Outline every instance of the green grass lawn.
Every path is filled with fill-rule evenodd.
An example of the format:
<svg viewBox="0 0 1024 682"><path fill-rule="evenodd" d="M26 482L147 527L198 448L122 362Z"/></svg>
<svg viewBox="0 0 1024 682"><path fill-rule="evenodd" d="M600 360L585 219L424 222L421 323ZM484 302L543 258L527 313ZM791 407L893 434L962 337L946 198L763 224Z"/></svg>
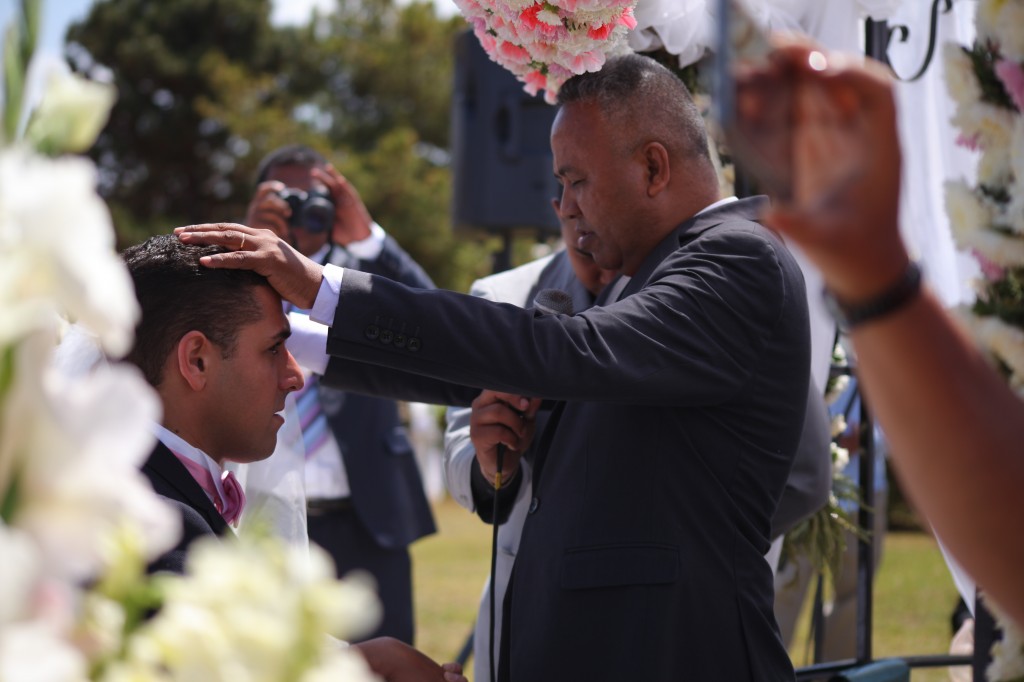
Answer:
<svg viewBox="0 0 1024 682"><path fill-rule="evenodd" d="M449 499L434 506L439 533L417 543L413 548L417 618L417 646L433 658L443 661L454 659L471 628L483 584L489 570L490 528ZM876 582L873 644L875 657L946 653L950 644L949 617L957 598L956 591L934 540L927 533L888 533ZM808 618L806 614L798 627L791 653L796 665L803 665ZM947 670L915 670L912 682L937 682L948 679Z"/></svg>

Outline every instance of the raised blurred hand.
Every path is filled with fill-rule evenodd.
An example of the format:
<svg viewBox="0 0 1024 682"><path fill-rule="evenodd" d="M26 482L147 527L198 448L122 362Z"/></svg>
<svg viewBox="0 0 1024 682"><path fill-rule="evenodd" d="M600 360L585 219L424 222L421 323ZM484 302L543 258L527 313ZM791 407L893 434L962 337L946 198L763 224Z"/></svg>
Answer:
<svg viewBox="0 0 1024 682"><path fill-rule="evenodd" d="M779 46L764 64L742 66L736 74L737 92L736 130L739 142L735 151L742 161L752 156L751 171L769 187L783 177L789 184L789 192L775 198L773 209L764 217L765 223L796 241L823 271L827 285L843 300L854 301L868 299L892 285L904 272L908 258L899 236L898 217L901 160L891 79L881 65L858 58L825 53L805 43Z"/></svg>

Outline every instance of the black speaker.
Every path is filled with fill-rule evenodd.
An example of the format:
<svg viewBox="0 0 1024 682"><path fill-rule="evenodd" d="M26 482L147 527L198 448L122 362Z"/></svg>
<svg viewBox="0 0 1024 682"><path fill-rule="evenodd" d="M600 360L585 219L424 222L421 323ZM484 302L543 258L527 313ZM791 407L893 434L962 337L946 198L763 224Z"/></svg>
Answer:
<svg viewBox="0 0 1024 682"><path fill-rule="evenodd" d="M456 38L455 80L453 92L453 168L454 172L453 221L455 230L505 231L514 228L531 228L558 233L559 225L550 203L551 198L558 196L560 189L553 175L549 135L557 109L544 101L542 96L531 97L523 89L523 84L504 68L490 60L471 31L466 31Z"/></svg>

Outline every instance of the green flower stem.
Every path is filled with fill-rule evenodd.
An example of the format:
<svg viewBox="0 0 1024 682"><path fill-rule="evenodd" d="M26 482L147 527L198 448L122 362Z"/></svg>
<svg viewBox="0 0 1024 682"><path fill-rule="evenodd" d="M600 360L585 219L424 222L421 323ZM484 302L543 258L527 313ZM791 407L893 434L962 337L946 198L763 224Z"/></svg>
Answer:
<svg viewBox="0 0 1024 682"><path fill-rule="evenodd" d="M41 0L22 0L20 16L15 18L5 31L3 53L3 89L4 105L2 126L0 126L0 143L8 143L16 139L23 101L27 70L36 47L41 15Z"/></svg>

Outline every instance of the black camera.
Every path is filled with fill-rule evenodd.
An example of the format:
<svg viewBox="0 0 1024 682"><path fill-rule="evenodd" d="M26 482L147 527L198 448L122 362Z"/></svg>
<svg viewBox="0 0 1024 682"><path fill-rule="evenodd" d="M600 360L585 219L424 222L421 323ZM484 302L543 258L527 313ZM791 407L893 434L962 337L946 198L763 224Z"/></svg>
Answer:
<svg viewBox="0 0 1024 682"><path fill-rule="evenodd" d="M308 192L294 188L287 188L278 195L287 202L291 210L289 221L289 227L301 227L312 233L320 233L330 230L334 223L335 217L335 205L329 193L315 190Z"/></svg>

